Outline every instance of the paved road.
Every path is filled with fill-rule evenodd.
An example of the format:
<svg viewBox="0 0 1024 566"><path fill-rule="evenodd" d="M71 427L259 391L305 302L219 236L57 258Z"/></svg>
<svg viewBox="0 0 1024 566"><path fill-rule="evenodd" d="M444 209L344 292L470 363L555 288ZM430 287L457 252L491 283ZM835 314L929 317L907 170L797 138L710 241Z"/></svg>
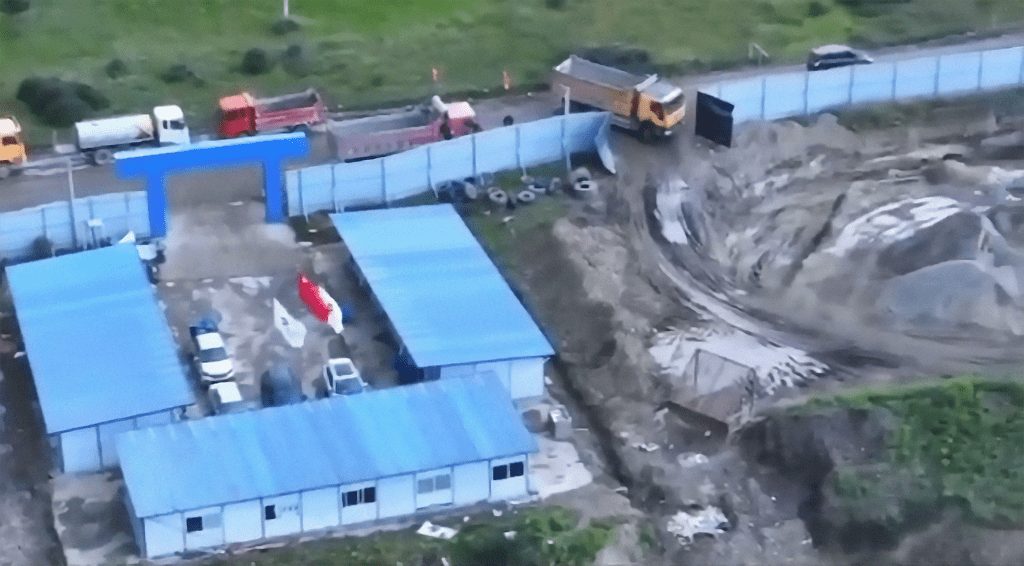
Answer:
<svg viewBox="0 0 1024 566"><path fill-rule="evenodd" d="M23 175L0 181L0 212L17 210L59 201L66 201L68 197L68 178L59 170L53 170L50 175L38 176ZM550 116L559 105L558 95L549 91L473 102L478 114L478 121L484 129L500 127L505 116L512 116L517 124ZM982 49L991 49L1024 45L1024 33L974 40L965 37L958 38L964 42L953 45L930 44L899 47L877 52L876 61L888 61ZM74 172L76 196L86 196L117 192L144 190L143 182L136 180L122 180L113 172L113 166L92 167L86 166ZM701 85L762 74L790 72L802 70L800 65L762 67L752 67L739 70L673 78L672 81L682 86L687 94L691 112L695 103L695 90ZM311 153L306 159L289 162L285 167L290 168L327 163L334 160L328 149L325 134L314 132L311 136ZM232 175L230 169L218 174Z"/></svg>

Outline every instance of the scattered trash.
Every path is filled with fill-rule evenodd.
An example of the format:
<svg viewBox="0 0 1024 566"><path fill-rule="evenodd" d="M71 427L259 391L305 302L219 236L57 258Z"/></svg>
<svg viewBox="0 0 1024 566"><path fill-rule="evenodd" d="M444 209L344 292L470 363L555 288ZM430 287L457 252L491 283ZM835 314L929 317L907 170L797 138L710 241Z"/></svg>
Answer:
<svg viewBox="0 0 1024 566"><path fill-rule="evenodd" d="M643 444L634 444L634 447L642 451L647 452L652 452L657 450L661 447L654 443L645 443Z"/></svg>
<svg viewBox="0 0 1024 566"><path fill-rule="evenodd" d="M454 529L433 524L429 521L425 521L421 527L417 531L417 533L426 536L448 540L454 537L458 532Z"/></svg>
<svg viewBox="0 0 1024 566"><path fill-rule="evenodd" d="M467 516L464 516L463 518L463 522L466 523L471 519Z"/></svg>
<svg viewBox="0 0 1024 566"><path fill-rule="evenodd" d="M616 488L612 491L614 491L618 493L627 494L628 492L628 488L624 486L621 486Z"/></svg>
<svg viewBox="0 0 1024 566"><path fill-rule="evenodd" d="M13 357L16 359L21 357L25 356L25 352L23 351L17 351L19 352L15 353Z"/></svg>
<svg viewBox="0 0 1024 566"><path fill-rule="evenodd" d="M494 509L492 512L495 517L499 517L502 515L502 511L497 509Z"/></svg>
<svg viewBox="0 0 1024 566"><path fill-rule="evenodd" d="M667 530L678 537L685 543L693 541L695 535L700 534L717 535L725 532L724 528L728 528L728 520L719 508L713 507L708 507L694 514L681 511L671 518L667 526Z"/></svg>
<svg viewBox="0 0 1024 566"><path fill-rule="evenodd" d="M305 326L286 311L279 301L275 298L273 301L273 306L275 325L289 344L294 348L300 348L303 346L305 337L307 332Z"/></svg>
<svg viewBox="0 0 1024 566"><path fill-rule="evenodd" d="M512 216L507 216L502 219L503 224L504 223L507 223L514 219L514 217Z"/></svg>
<svg viewBox="0 0 1024 566"><path fill-rule="evenodd" d="M686 467L695 465L706 464L709 460L705 455L697 453L683 453L677 459L677 461L681 466Z"/></svg>
<svg viewBox="0 0 1024 566"><path fill-rule="evenodd" d="M517 534L516 531L509 531L503 533L506 539L509 540L513 540Z"/></svg>
<svg viewBox="0 0 1024 566"><path fill-rule="evenodd" d="M229 204L229 206L240 206L244 204L244 202L242 201L233 201L227 204Z"/></svg>

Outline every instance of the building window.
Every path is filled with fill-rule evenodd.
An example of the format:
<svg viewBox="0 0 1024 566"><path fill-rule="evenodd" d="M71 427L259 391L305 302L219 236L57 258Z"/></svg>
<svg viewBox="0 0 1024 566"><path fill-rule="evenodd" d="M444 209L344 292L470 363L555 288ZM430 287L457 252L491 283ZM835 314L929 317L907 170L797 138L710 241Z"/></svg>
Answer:
<svg viewBox="0 0 1024 566"><path fill-rule="evenodd" d="M519 477L524 475L524 462L513 462L506 465L493 466L492 480L502 480L514 477Z"/></svg>
<svg viewBox="0 0 1024 566"><path fill-rule="evenodd" d="M501 465L499 466L494 466L492 476L493 480L505 480L508 476L508 465Z"/></svg>
<svg viewBox="0 0 1024 566"><path fill-rule="evenodd" d="M422 479L418 481L418 493L421 494L429 493L435 491L446 490L451 488L451 476L448 474L443 474L430 478Z"/></svg>
<svg viewBox="0 0 1024 566"><path fill-rule="evenodd" d="M186 532L189 533L201 531L203 530L203 524L202 517L190 517L186 519Z"/></svg>
<svg viewBox="0 0 1024 566"><path fill-rule="evenodd" d="M514 462L509 465L509 477L519 477L524 475L524 462Z"/></svg>
<svg viewBox="0 0 1024 566"><path fill-rule="evenodd" d="M272 520L277 518L276 512L275 505L266 505L265 508L265 520Z"/></svg>
<svg viewBox="0 0 1024 566"><path fill-rule="evenodd" d="M433 491L433 478L426 478L418 481L418 493L421 494L428 493Z"/></svg>
<svg viewBox="0 0 1024 566"><path fill-rule="evenodd" d="M350 491L343 493L342 502L344 507L375 502L375 487L368 487L362 489Z"/></svg>

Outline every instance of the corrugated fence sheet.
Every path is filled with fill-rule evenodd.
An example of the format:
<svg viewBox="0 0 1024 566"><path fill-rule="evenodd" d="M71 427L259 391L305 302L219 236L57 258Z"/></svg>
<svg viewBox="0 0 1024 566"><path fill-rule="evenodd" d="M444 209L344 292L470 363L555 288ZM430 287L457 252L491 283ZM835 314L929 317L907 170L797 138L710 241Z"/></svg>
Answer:
<svg viewBox="0 0 1024 566"><path fill-rule="evenodd" d="M132 231L140 238L150 237L147 197L145 192L117 193L75 199L75 222L77 229L78 246L83 247L95 244L99 239L110 238L116 241ZM35 257L35 241L42 236L47 238L56 250L71 248L76 244L72 226L70 205L66 202L58 202L32 208L0 214L0 256L11 262L25 261ZM103 222L98 227L89 226L90 220Z"/></svg>
<svg viewBox="0 0 1024 566"><path fill-rule="evenodd" d="M701 89L735 105L733 116L736 123L759 119L770 120L815 112L852 103L905 100L922 97L957 94L1009 87L1024 84L1024 46L993 50L959 53L897 61L893 63L877 63L810 72L781 73L713 84Z"/></svg>
<svg viewBox="0 0 1024 566"><path fill-rule="evenodd" d="M318 211L342 211L348 208L384 204L425 193L442 183L495 172L549 163L565 158L565 152L578 153L594 151L596 137L609 116L605 113L582 113L549 118L518 125L509 126L431 144L378 159L357 162L315 166L286 172L287 211L290 216L303 216Z"/></svg>

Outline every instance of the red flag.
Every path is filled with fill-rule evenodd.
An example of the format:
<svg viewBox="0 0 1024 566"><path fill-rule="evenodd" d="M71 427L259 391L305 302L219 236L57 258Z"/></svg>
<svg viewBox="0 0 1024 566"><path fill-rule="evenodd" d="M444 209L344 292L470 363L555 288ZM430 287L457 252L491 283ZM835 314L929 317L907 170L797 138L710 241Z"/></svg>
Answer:
<svg viewBox="0 0 1024 566"><path fill-rule="evenodd" d="M332 310L323 297L320 287L315 284L306 277L303 273L299 273L298 278L298 287L300 299L304 302L312 314L322 321L327 322Z"/></svg>

